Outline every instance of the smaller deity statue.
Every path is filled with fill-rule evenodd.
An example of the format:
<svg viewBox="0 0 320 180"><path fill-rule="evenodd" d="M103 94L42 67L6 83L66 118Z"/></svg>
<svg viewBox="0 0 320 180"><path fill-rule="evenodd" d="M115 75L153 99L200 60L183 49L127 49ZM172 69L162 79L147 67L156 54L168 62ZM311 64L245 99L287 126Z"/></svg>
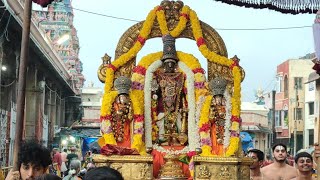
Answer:
<svg viewBox="0 0 320 180"><path fill-rule="evenodd" d="M114 82L114 86L115 88L118 92L118 96L117 96L115 101L113 104L113 109L112 120L111 120L113 132L118 146L129 147L130 147L131 143L131 125L132 117L131 102L129 96L129 92L131 85L131 80L128 78L124 76L119 76Z"/></svg>
<svg viewBox="0 0 320 180"><path fill-rule="evenodd" d="M224 93L227 85L227 81L226 80L219 77L216 77L209 82L209 87L213 96L209 113L209 119L211 123L211 134L213 149L212 147L213 154L220 155L223 153L224 132L226 115L226 100L224 97Z"/></svg>

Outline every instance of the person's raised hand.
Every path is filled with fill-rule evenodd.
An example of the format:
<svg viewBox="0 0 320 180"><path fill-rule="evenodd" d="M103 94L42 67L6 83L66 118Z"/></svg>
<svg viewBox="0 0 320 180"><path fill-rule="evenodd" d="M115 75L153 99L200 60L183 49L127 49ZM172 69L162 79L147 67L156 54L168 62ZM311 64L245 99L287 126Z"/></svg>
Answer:
<svg viewBox="0 0 320 180"><path fill-rule="evenodd" d="M5 180L20 180L20 172L18 171L14 171L10 170L8 174L9 175L7 175Z"/></svg>

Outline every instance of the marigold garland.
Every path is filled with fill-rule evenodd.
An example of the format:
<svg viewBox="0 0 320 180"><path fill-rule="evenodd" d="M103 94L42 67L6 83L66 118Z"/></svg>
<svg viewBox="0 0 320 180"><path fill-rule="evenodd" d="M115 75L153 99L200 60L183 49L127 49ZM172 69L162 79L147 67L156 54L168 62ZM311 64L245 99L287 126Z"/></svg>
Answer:
<svg viewBox="0 0 320 180"><path fill-rule="evenodd" d="M154 22L155 18L157 18L162 34L166 34L170 33L174 37L178 37L185 28L189 17L191 25L193 34L202 55L210 61L215 63L230 67L232 71L234 79L234 90L233 95L231 100L232 108L232 115L236 117L240 118L240 113L241 85L241 73L238 64L234 64L234 61L227 58L219 55L214 52L209 50L205 43L203 36L201 27L200 22L195 12L187 6L183 6L181 13L178 24L171 32L169 32L165 18L164 11L158 6L151 10L146 19L138 36L138 39L131 49L126 53L120 56L119 58L112 62L112 66L108 67L106 71L105 88L105 92L103 101L103 105L101 111L101 116L107 114L108 104L111 102L106 99L113 86L114 73L116 69L122 66L135 56L141 49L144 43L147 39L151 31L152 26ZM229 130L234 130L235 134L236 135L230 138L230 144L226 153L226 156L230 156L235 154L239 147L238 145L240 140L237 136L239 133L239 122L232 121L232 126ZM143 143L142 136L138 135L134 135L134 141L132 146L136 147L140 152L144 152L143 148L141 148ZM196 65L186 62L185 62L189 68L193 70L200 67ZM206 90L200 88L195 92L202 95L206 94ZM195 83L203 80L200 75L195 75L200 78L196 78ZM145 63L147 64L141 63L140 66L144 67L148 67L150 62ZM137 77L136 82L143 83ZM138 113L143 112L143 108L142 110L138 108ZM199 88L204 85L199 84ZM199 95L195 96L199 98Z"/></svg>

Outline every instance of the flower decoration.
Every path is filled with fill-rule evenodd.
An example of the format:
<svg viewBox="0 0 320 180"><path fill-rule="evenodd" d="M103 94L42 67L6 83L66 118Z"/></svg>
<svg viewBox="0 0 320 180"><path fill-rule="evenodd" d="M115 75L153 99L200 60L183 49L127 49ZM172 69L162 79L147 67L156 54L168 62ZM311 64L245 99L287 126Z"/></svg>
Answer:
<svg viewBox="0 0 320 180"><path fill-rule="evenodd" d="M148 38L155 20L157 19L162 34L164 35L169 33L174 37L178 37L185 28L188 21L190 21L193 35L199 50L206 59L211 62L230 67L233 75L233 82L234 88L231 100L231 113L232 115L230 131L231 136L229 146L227 147L226 156L232 156L238 151L239 145L240 108L241 90L241 71L238 62L234 61L209 50L204 39L200 23L196 13L187 6L184 6L181 11L178 24L173 30L169 32L164 12L160 5L151 10L149 13L142 27L135 43L128 52L124 53L109 65L106 70L105 92L101 109L101 121L107 121L110 114L110 110L116 94L112 89L115 71L136 56L143 46ZM144 124L144 107L140 104L141 99L144 99L143 89L145 88L143 80L147 69L157 58L146 58L140 61L138 66L135 69L132 78L133 83L130 97L132 101L134 114L134 134L132 148L136 148L141 154L145 154L145 149L143 140ZM178 57L180 60L189 59L183 62L193 71L195 79L195 99L198 101L199 97L207 95L204 72L201 68L200 63L196 62L188 55L178 53ZM210 104L208 105L213 96L207 96L204 104L202 107L200 121L198 125L199 129L201 129L200 136L200 141L203 152L210 152L210 141L205 137L208 137L207 124L209 120L204 117L208 115L202 113L205 112L210 108ZM106 143L114 143L112 137L112 133L105 133L104 136L107 141ZM162 55L162 53L156 53L158 60ZM179 56L189 56L188 58L180 57ZM101 127L105 130L109 127ZM208 153L201 153L207 155L211 155Z"/></svg>

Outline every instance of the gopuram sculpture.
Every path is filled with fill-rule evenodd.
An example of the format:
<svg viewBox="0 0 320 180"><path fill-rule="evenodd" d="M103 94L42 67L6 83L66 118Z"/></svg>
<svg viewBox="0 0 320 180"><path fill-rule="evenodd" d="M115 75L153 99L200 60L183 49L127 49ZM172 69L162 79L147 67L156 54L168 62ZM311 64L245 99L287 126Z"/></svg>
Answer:
<svg viewBox="0 0 320 180"><path fill-rule="evenodd" d="M241 121L240 115L241 83L245 75L243 70L239 65L239 60L236 56L232 59L227 58L227 52L223 40L213 28L198 19L197 14L191 9L180 1L163 1L160 5L151 10L145 21L135 24L126 31L120 39L116 51L115 58L112 62L107 54L102 58L103 62L98 71L98 76L101 82L105 83L104 94L101 110L101 137L98 142L101 147L101 155L96 155L93 159L97 166L108 165L120 171L125 179L216 179L249 179L249 167L251 160L241 156L241 144L239 136ZM195 41L199 50L208 64L208 71L204 70L196 57L185 52L176 51L176 46L175 42L177 38L187 38ZM149 54L136 61L137 55L142 48L145 42L152 38L162 38L163 46L163 51Z"/></svg>

